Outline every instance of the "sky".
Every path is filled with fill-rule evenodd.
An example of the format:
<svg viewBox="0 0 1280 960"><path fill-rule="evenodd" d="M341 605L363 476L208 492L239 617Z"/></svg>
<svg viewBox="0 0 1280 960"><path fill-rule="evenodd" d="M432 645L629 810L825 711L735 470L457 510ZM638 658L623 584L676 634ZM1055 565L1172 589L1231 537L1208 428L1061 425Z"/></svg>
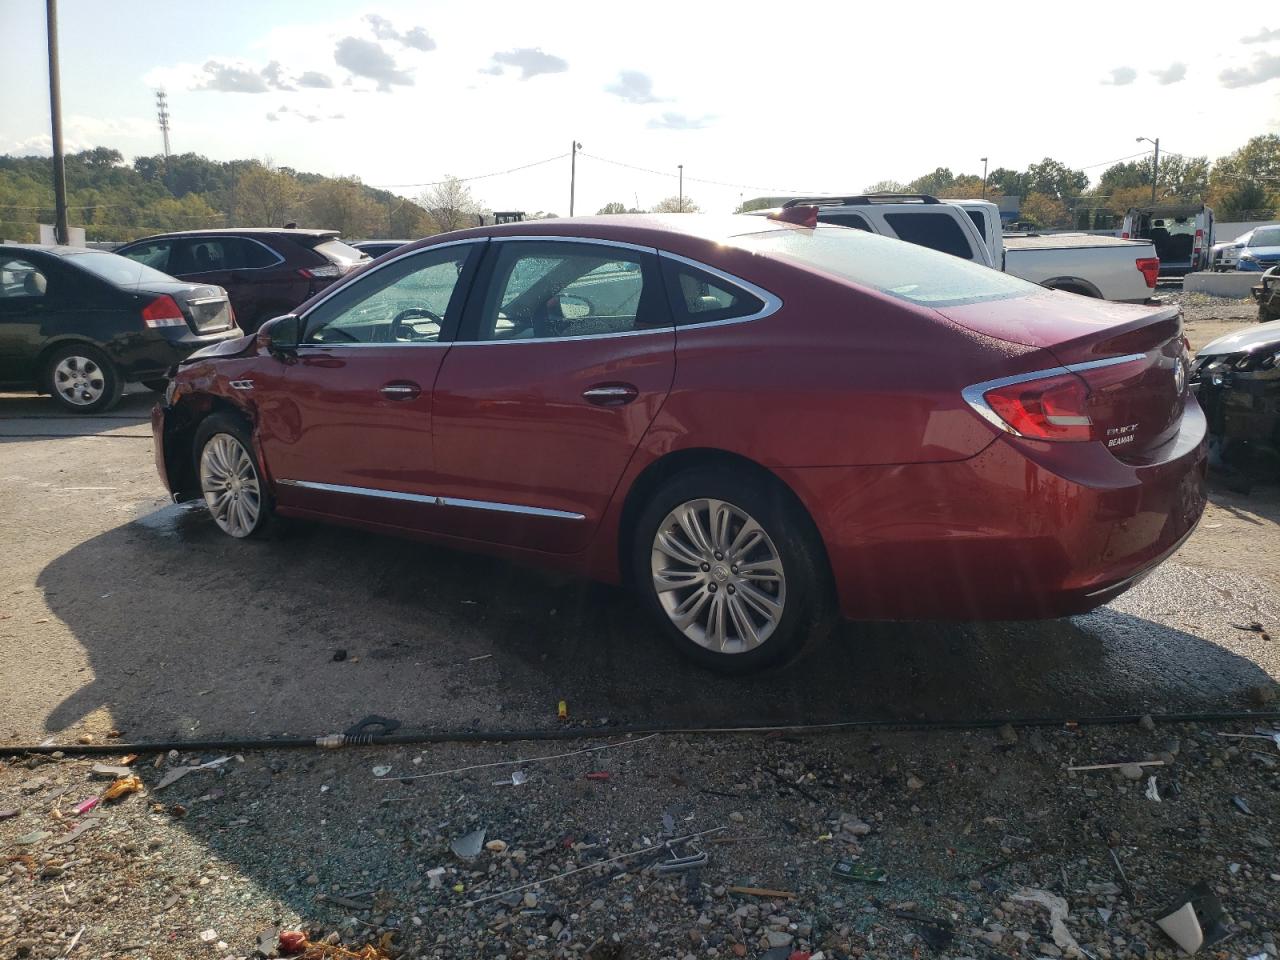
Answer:
<svg viewBox="0 0 1280 960"><path fill-rule="evenodd" d="M1235 6L1229 16L1204 16L1203 5L1166 0L1157 17L1143 4L931 3L706 2L651 0L643 4L426 0L414 2L191 0L60 0L59 15L64 136L68 150L107 145L130 157L161 152L153 94L162 86L169 97L172 149L221 159L256 158L318 174L351 175L410 197L447 174L467 178L527 167L468 182L475 196L491 209L569 213L570 145L577 140L576 213L592 213L611 200L646 208L678 191L678 166L684 164L684 193L709 211L731 211L743 198L775 194L856 192L881 179L909 180L940 166L981 175L984 155L992 167L1022 168L1049 155L1096 178L1110 162L1149 150L1137 137L1160 138L1162 151L1216 158L1259 134L1280 132L1280 13L1263 4ZM44 0L0 0L0 88L10 92L0 116L0 154L49 154Z"/></svg>

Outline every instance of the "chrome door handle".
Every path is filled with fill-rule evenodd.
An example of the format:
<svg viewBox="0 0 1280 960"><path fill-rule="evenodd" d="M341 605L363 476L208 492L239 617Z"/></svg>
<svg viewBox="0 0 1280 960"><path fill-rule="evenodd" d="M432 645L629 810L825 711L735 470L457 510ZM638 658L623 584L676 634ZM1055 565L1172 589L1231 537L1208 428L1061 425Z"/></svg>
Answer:
<svg viewBox="0 0 1280 960"><path fill-rule="evenodd" d="M631 384L625 383L597 384L582 393L583 398L594 405L603 406L620 406L630 403L638 397L638 388Z"/></svg>
<svg viewBox="0 0 1280 960"><path fill-rule="evenodd" d="M380 392L389 399L396 400L403 400L412 399L420 395L421 389L419 385L409 382L395 382L387 384L380 388Z"/></svg>

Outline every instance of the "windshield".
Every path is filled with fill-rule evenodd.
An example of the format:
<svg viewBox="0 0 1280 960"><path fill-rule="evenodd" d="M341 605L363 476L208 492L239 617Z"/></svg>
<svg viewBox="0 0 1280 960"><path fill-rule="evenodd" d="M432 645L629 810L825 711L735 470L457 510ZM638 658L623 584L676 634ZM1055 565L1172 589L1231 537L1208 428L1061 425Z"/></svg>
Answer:
<svg viewBox="0 0 1280 960"><path fill-rule="evenodd" d="M749 251L771 255L822 271L915 304L940 307L1025 296L1038 292L1041 288L988 267L912 244L851 229L818 225L816 229L779 229L737 236L732 242Z"/></svg>
<svg viewBox="0 0 1280 960"><path fill-rule="evenodd" d="M1262 228L1255 228L1248 243L1248 247L1259 247L1280 246L1280 226L1271 226Z"/></svg>
<svg viewBox="0 0 1280 960"><path fill-rule="evenodd" d="M120 286L136 286L143 283L162 282L174 282L174 278L142 263L106 251L95 251L76 255L67 261L73 265L81 268L104 280Z"/></svg>

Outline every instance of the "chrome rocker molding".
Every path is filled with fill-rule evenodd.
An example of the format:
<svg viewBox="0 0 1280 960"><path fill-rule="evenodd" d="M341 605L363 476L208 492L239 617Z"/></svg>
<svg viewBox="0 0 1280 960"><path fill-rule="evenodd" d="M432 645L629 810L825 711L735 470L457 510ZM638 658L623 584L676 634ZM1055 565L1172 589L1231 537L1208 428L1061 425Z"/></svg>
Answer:
<svg viewBox="0 0 1280 960"><path fill-rule="evenodd" d="M538 507L468 499L427 495L310 481L278 479L279 484L317 491L369 497L438 506L443 506L578 521L585 520L584 514Z"/></svg>
<svg viewBox="0 0 1280 960"><path fill-rule="evenodd" d="M985 394L991 390L1011 385L1130 362L1143 359L1146 354L1133 354L1123 356L1061 366L996 379L972 385L961 390L963 399L978 415L1001 431L1016 436L1023 436L998 415L985 399Z"/></svg>

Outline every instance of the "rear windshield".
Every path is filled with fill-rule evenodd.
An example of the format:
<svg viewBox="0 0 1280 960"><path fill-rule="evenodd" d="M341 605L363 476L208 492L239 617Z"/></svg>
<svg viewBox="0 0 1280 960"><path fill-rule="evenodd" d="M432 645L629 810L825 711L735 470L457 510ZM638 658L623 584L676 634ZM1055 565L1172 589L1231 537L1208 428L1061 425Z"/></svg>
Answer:
<svg viewBox="0 0 1280 960"><path fill-rule="evenodd" d="M368 254L354 248L335 238L326 240L316 245L313 250L330 260L337 263L352 263L367 258Z"/></svg>
<svg viewBox="0 0 1280 960"><path fill-rule="evenodd" d="M173 277L144 264L113 253L101 251L81 253L67 258L69 264L83 269L102 279L119 286L128 287L159 281L174 282Z"/></svg>
<svg viewBox="0 0 1280 960"><path fill-rule="evenodd" d="M1040 287L985 266L913 244L854 230L819 225L816 229L781 229L737 236L732 241L744 249L801 264L915 304L932 307L942 307L1027 296L1042 291Z"/></svg>
<svg viewBox="0 0 1280 960"><path fill-rule="evenodd" d="M1248 246L1255 247L1276 246L1280 246L1280 226L1273 227L1255 228L1249 241Z"/></svg>

